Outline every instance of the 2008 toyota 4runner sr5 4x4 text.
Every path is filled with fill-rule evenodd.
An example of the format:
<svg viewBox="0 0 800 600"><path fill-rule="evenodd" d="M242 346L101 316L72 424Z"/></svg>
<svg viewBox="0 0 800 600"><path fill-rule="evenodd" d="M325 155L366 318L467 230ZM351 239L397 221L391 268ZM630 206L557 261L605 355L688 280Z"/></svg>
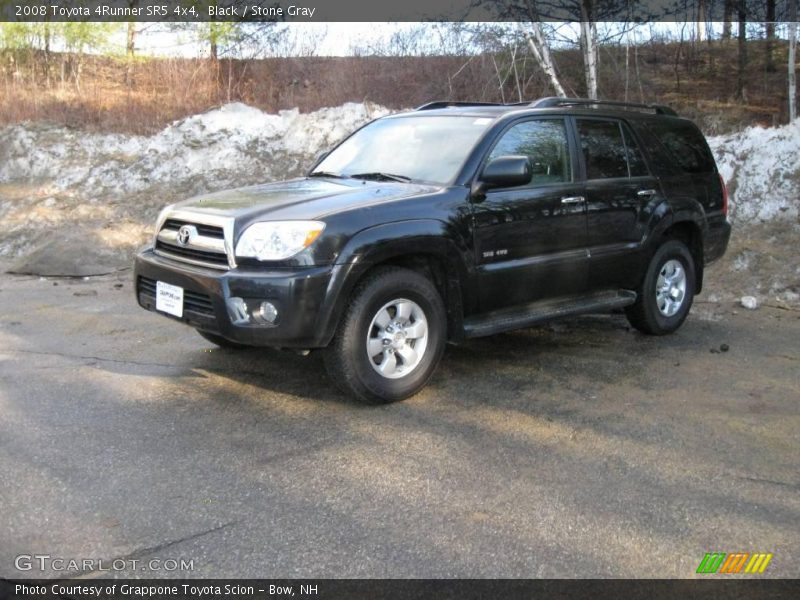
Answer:
<svg viewBox="0 0 800 600"><path fill-rule="evenodd" d="M382 402L398 401L417 392L429 381L448 341L494 334L567 315L623 308L631 324L644 333L658 335L674 332L686 318L695 295L702 290L704 267L724 253L730 236L726 190L706 141L696 126L666 106L549 97L530 103L511 105L436 102L368 123L320 158L305 178L203 195L165 208L158 220L153 244L136 255L136 294L140 306L182 321L219 346L266 346L323 351L326 368L335 383L362 400Z"/></svg>

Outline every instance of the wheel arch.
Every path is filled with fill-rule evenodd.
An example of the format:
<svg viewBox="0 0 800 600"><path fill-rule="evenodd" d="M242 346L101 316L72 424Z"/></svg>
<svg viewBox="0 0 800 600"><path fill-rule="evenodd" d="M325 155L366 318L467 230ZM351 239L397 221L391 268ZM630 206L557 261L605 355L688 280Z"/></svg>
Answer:
<svg viewBox="0 0 800 600"><path fill-rule="evenodd" d="M698 201L692 198L687 198L666 203L662 210L656 212L659 218L653 223L649 237L646 265L658 249L668 239L677 239L686 244L694 260L696 280L695 285L695 293L701 293L703 285L704 271L703 240L708 231L708 224L704 209Z"/></svg>
<svg viewBox="0 0 800 600"><path fill-rule="evenodd" d="M694 260L695 265L695 293L699 293L702 291L704 271L703 242L703 234L701 229L696 222L688 220L685 220L674 223L664 231L663 237L667 239L674 239L682 241L688 248Z"/></svg>
<svg viewBox="0 0 800 600"><path fill-rule="evenodd" d="M405 221L385 224L364 230L352 238L340 253L326 297L326 309L320 311L320 327L323 345L327 345L335 333L340 320L357 284L377 268L391 266L409 269L422 274L433 282L444 302L447 314L447 339L458 339L463 332L464 296L461 288L471 275L463 258L465 249L449 234L445 222L430 219Z"/></svg>

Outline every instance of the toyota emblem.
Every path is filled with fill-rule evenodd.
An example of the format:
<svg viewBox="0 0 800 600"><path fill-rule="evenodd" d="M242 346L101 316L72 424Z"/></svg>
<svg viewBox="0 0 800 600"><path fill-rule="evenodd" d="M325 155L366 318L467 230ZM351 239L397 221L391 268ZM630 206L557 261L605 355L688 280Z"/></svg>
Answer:
<svg viewBox="0 0 800 600"><path fill-rule="evenodd" d="M197 231L195 227L191 225L182 225L178 231L176 240L179 246L185 246L190 243L197 234Z"/></svg>

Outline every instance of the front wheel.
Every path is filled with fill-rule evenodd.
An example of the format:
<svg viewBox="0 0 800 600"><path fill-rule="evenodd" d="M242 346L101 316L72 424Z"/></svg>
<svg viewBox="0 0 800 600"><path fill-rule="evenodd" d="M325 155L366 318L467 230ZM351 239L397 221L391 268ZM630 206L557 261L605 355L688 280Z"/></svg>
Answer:
<svg viewBox="0 0 800 600"><path fill-rule="evenodd" d="M399 268L382 268L358 285L332 342L323 355L326 368L331 378L343 390L366 402L388 403L404 399L418 392L430 379L442 355L446 339L446 312L438 292L430 280L415 271Z"/></svg>
<svg viewBox="0 0 800 600"><path fill-rule="evenodd" d="M639 290L636 302L626 309L626 315L630 323L638 330L651 335L663 335L677 330L687 317L693 301L695 286L695 263L690 251L682 241L670 240L660 246L654 254Z"/></svg>

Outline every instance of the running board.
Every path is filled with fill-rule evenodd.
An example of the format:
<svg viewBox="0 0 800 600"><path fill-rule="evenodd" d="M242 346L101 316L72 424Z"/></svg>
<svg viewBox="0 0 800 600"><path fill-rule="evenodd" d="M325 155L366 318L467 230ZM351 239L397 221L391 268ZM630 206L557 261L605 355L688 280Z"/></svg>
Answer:
<svg viewBox="0 0 800 600"><path fill-rule="evenodd" d="M464 335L468 338L487 336L507 331L528 327L546 321L566 316L594 312L605 312L627 306L634 303L636 299L636 291L619 290L578 297L571 297L541 301L499 310L468 318L464 322Z"/></svg>

